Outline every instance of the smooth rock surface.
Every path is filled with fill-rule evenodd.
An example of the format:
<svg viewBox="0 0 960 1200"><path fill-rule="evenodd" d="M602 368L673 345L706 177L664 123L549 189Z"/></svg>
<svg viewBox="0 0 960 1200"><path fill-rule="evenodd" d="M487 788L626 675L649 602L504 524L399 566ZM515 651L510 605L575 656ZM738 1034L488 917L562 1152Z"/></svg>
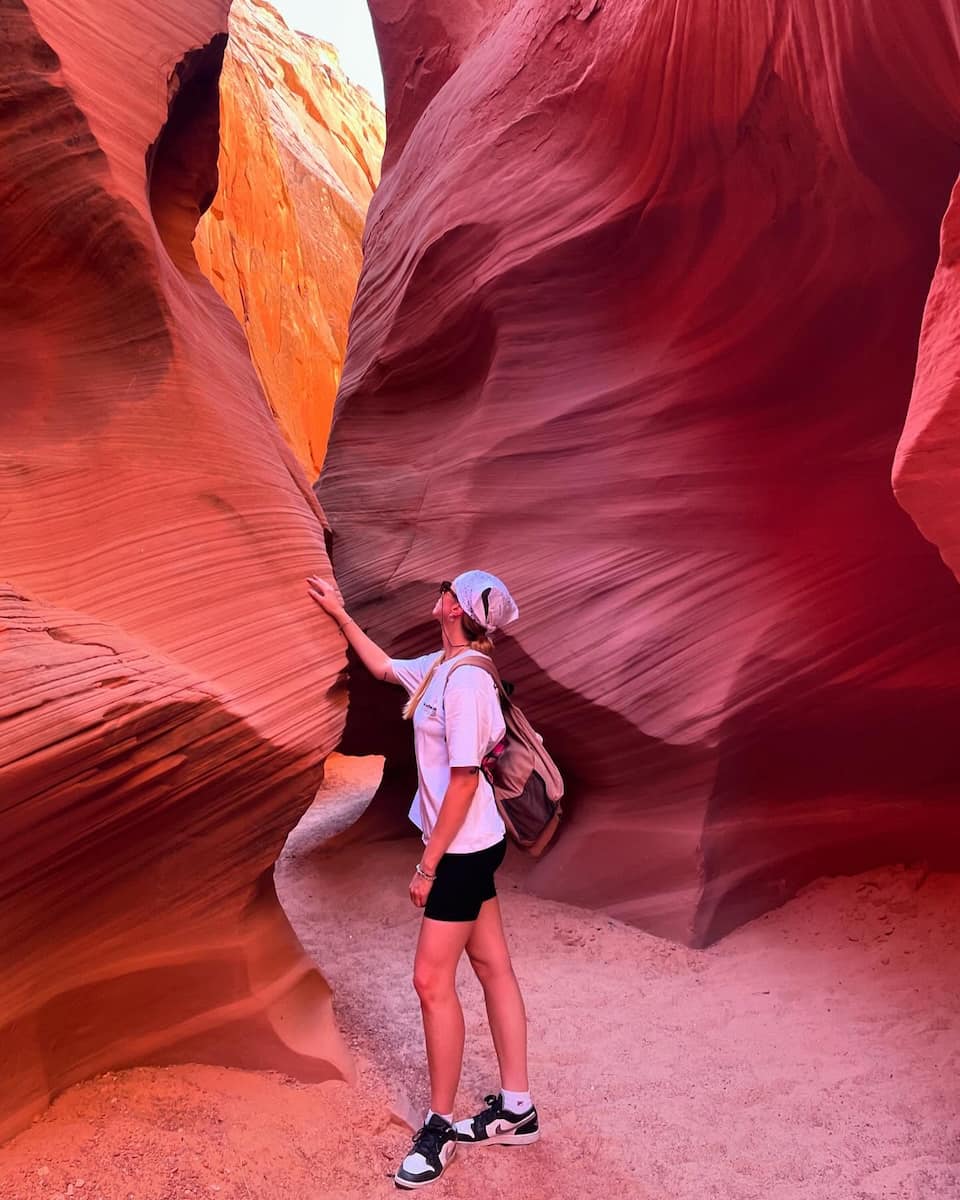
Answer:
<svg viewBox="0 0 960 1200"><path fill-rule="evenodd" d="M941 231L941 253L925 309L917 366L909 412L894 464L894 487L898 498L924 535L940 549L941 556L960 579L960 180L954 188Z"/></svg>
<svg viewBox="0 0 960 1200"><path fill-rule="evenodd" d="M424 653L436 640L429 616L437 581L475 564L501 573L517 594L523 617L501 644L501 665L570 777L569 823L529 881L541 894L599 908L649 929L700 945L787 898L810 877L918 857L951 868L960 862L956 714L960 693L960 599L953 578L895 501L889 475L908 404L923 306L937 260L937 234L960 163L957 8L944 0L922 5L746 0L727 5L551 0L469 4L372 0L388 95L385 175L369 211L363 268L331 443L319 490L335 533L334 563L348 603L372 634L400 654ZM410 764L396 698L358 679L345 750L388 753L384 788L364 827L380 833L401 825Z"/></svg>
<svg viewBox="0 0 960 1200"><path fill-rule="evenodd" d="M221 89L221 138L218 193L198 226L195 244L199 263L244 327L257 372L284 435L312 479L322 465L347 339L347 322L360 269L362 232L367 207L379 178L385 119L367 92L345 77L335 49L321 40L288 29L279 13L263 0L236 0L231 10Z"/></svg>
<svg viewBox="0 0 960 1200"><path fill-rule="evenodd" d="M0 834L6 851L0 864L0 1138L24 1124L67 1084L111 1066L186 1061L270 1067L317 1079L350 1070L332 1019L328 988L296 940L273 892L272 867L286 834L309 804L343 720L342 639L317 622L302 581L313 570L327 570L323 516L263 397L236 321L198 269L190 244L200 211L216 190L218 83L228 5L220 0L110 1L7 0L0 25L0 339L0 535Z"/></svg>

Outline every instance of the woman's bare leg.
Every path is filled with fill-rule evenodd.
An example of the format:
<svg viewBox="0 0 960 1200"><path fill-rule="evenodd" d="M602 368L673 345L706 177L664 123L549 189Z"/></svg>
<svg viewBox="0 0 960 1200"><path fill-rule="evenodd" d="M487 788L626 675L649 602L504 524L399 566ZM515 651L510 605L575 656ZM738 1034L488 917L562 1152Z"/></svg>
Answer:
<svg viewBox="0 0 960 1200"><path fill-rule="evenodd" d="M464 1022L462 1010L455 988L455 978L457 965L475 923L439 921L423 917L414 965L414 986L420 999L431 1088L431 1109L440 1114L453 1112L461 1071L464 1045Z"/></svg>
<svg viewBox="0 0 960 1200"><path fill-rule="evenodd" d="M525 1009L518 982L514 973L503 929L498 899L494 898L485 902L466 942L466 949L472 965L483 989L488 1019L500 1069L502 1087L511 1091L528 1092L527 1045L527 1025Z"/></svg>

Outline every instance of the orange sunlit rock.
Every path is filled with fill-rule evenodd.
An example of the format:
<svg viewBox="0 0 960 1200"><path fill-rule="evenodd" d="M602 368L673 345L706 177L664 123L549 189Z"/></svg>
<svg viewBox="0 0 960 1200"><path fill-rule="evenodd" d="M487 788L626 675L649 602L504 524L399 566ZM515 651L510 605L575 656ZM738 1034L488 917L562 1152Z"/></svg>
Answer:
<svg viewBox="0 0 960 1200"><path fill-rule="evenodd" d="M289 30L277 12L262 0L236 0L230 14L230 37L225 56L221 90L220 185L211 207L199 224L195 246L200 264L242 323L253 360L282 431L308 473L315 478L323 460L346 345L347 321L360 269L362 232L367 207L379 177L384 135L383 116L367 92L351 83L341 70L335 49L320 40Z"/></svg>

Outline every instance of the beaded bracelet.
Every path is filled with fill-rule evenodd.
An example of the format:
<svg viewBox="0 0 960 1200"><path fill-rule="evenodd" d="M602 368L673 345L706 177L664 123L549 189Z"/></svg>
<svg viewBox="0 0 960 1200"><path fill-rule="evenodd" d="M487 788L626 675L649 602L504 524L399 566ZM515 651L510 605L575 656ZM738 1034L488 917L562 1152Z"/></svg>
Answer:
<svg viewBox="0 0 960 1200"><path fill-rule="evenodd" d="M429 881L434 881L436 878L436 874L430 874L423 869L419 863L415 867L416 874Z"/></svg>

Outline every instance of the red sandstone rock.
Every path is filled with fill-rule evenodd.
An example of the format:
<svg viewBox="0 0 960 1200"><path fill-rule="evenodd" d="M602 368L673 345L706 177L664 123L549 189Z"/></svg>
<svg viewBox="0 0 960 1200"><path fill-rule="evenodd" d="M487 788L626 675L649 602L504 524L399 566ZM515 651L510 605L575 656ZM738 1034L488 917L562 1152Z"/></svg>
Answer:
<svg viewBox="0 0 960 1200"><path fill-rule="evenodd" d="M347 321L360 269L362 230L367 207L378 178L384 138L383 116L366 91L346 79L334 48L314 38L290 31L276 11L262 0L237 0L230 13L230 38L224 60L221 94L220 187L210 209L199 223L195 245L200 264L243 325L255 365L283 433L313 479L322 465L346 345Z"/></svg>
<svg viewBox="0 0 960 1200"><path fill-rule="evenodd" d="M324 983L292 934L273 893L272 862L320 779L323 756L339 738L343 706L337 687L343 641L320 623L304 592L304 575L325 565L322 514L296 461L275 427L235 320L198 270L190 244L200 209L216 190L217 84L227 6L219 0L180 2L9 0L0 27L0 374L0 517L3 545L0 596L0 895L0 1137L22 1124L60 1088L107 1067L184 1060L266 1066L318 1078L347 1069Z"/></svg>
<svg viewBox="0 0 960 1200"><path fill-rule="evenodd" d="M741 1L723 8L663 0L470 4L372 0L387 85L388 137L383 181L371 205L348 356L320 492L335 530L334 561L346 597L370 632L400 653L423 652L436 638L428 618L436 582L474 564L499 572L513 587L524 615L501 645L501 666L570 775L570 822L531 880L541 893L592 906L677 938L703 944L783 899L812 876L920 856L954 867L960 859L955 717L960 694L960 605L954 581L893 500L889 473L907 405L923 303L936 262L937 231L959 164L956 13L945 0L909 5ZM373 750L386 742L379 715L397 709L394 695L372 703L358 687L348 747ZM942 381L956 380L944 311ZM956 453L945 420L937 437L943 462ZM396 725L390 727L392 770L402 771ZM943 508L928 489L922 528ZM386 809L387 791L370 819L386 828Z"/></svg>
<svg viewBox="0 0 960 1200"><path fill-rule="evenodd" d="M894 482L896 494L923 534L938 547L947 565L960 577L960 514L957 481L960 476L960 181L955 186L942 228L940 258L927 301L910 409L894 465Z"/></svg>

